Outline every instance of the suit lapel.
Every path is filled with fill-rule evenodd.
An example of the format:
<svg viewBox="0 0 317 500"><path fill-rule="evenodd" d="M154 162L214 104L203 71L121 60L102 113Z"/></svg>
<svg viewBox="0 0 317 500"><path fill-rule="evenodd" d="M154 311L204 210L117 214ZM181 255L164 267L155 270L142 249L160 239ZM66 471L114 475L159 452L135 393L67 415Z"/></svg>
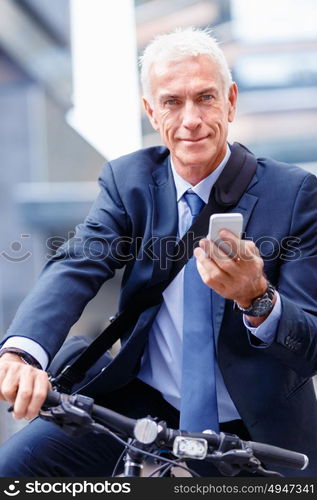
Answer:
<svg viewBox="0 0 317 500"><path fill-rule="evenodd" d="M243 216L243 233L245 233L250 217L256 204L258 200L258 197L248 193L245 193L241 199L238 204L232 211L233 212L237 212L242 214Z"/></svg>
<svg viewBox="0 0 317 500"><path fill-rule="evenodd" d="M167 279L171 268L172 260L167 256L172 256L176 241L178 222L178 218L176 190L171 169L169 162L169 157L167 157L162 165L155 169L152 174L153 178L153 184L149 186L152 198L153 207L152 224L153 245L154 257L151 284Z"/></svg>

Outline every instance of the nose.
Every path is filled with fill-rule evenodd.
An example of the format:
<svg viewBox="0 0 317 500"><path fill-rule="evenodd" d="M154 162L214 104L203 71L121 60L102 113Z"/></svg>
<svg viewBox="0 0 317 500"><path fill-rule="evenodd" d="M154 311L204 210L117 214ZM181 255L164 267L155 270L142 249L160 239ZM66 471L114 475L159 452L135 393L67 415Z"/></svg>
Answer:
<svg viewBox="0 0 317 500"><path fill-rule="evenodd" d="M202 121L199 108L192 102L186 102L183 109L183 126L188 129L193 130L197 128L202 122Z"/></svg>

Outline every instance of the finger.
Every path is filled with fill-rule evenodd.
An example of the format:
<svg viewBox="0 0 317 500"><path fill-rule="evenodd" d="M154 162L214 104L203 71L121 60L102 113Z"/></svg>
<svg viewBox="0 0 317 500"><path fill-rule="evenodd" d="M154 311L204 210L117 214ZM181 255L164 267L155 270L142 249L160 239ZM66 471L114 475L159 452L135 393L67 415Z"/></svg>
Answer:
<svg viewBox="0 0 317 500"><path fill-rule="evenodd" d="M242 240L236 235L230 231L226 229L222 229L219 233L219 239L226 243L230 248L232 253L239 254L239 250L241 249L241 244Z"/></svg>
<svg viewBox="0 0 317 500"><path fill-rule="evenodd" d="M16 390L13 385L12 381L12 377L14 377L18 369L17 364L14 359L9 361L6 358L11 355L5 354L0 359L0 400L6 400L10 402L13 402L15 396ZM11 364L14 363L14 365Z"/></svg>
<svg viewBox="0 0 317 500"><path fill-rule="evenodd" d="M14 366L11 364L6 363L1 366L1 399L10 403L13 403L15 399L19 383L19 371L20 367L15 364Z"/></svg>
<svg viewBox="0 0 317 500"><path fill-rule="evenodd" d="M48 390L51 389L51 385L48 379L46 372L39 370L34 379L34 383L33 387L32 396L28 406L26 417L28 419L35 418L38 414L46 398Z"/></svg>
<svg viewBox="0 0 317 500"><path fill-rule="evenodd" d="M254 259L255 256L260 256L259 251L253 241L247 240L243 240L239 238L234 234L227 230L221 230L219 234L223 242L230 247L232 254L237 254L234 256L234 260L239 260L248 261Z"/></svg>
<svg viewBox="0 0 317 500"><path fill-rule="evenodd" d="M214 245L212 241L206 240L201 240L199 243L200 246L195 248L194 252L194 256L195 256L197 261L197 265L199 264L205 268L206 270L211 271L216 267L217 267L216 262L214 262L210 256L211 253L212 255Z"/></svg>
<svg viewBox="0 0 317 500"><path fill-rule="evenodd" d="M229 259L234 260L238 260L239 258L236 252L233 250L231 245L224 241L220 239L219 239L214 242L217 248L221 250Z"/></svg>
<svg viewBox="0 0 317 500"><path fill-rule="evenodd" d="M206 258L215 262L219 268L226 272L232 273L234 270L232 263L237 260L237 256L236 252L233 252L231 248L224 241L219 243L208 239L202 239L199 243L200 247L204 250L205 256Z"/></svg>
<svg viewBox="0 0 317 500"><path fill-rule="evenodd" d="M34 383L35 369L30 366L26 365L20 371L20 378L15 400L14 405L14 409L13 416L18 419L25 418L27 414L29 405L32 398L32 395Z"/></svg>
<svg viewBox="0 0 317 500"><path fill-rule="evenodd" d="M0 365L0 400L5 400L4 396L2 392L2 385L6 374L7 368L7 367L6 363L1 362Z"/></svg>
<svg viewBox="0 0 317 500"><path fill-rule="evenodd" d="M202 280L205 284L219 293L222 293L229 280L229 275L220 268L215 261L209 258L206 254L203 248L198 247L193 251L197 261L197 268Z"/></svg>

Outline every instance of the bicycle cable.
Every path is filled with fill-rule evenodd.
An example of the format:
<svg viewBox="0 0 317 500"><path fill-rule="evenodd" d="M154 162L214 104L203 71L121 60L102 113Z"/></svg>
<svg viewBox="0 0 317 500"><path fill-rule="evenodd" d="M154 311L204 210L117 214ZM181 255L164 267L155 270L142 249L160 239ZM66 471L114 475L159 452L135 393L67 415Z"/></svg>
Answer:
<svg viewBox="0 0 317 500"><path fill-rule="evenodd" d="M122 439L113 432L111 431L106 427L100 424L96 424L99 426L96 428L101 428L101 432L103 432L109 435L115 439L125 447L129 448L131 450L153 458L157 459L158 455L157 454L146 451L132 445L132 444L128 443ZM183 469L189 472L195 477L200 477L200 475L190 468L179 464L178 466ZM166 463L173 465L175 465L175 460L168 459L160 456L160 460Z"/></svg>
<svg viewBox="0 0 317 500"><path fill-rule="evenodd" d="M173 467L171 464L165 465L167 464L161 464L161 465L155 468L147 477L152 477L159 472L165 468L166 468L165 473ZM184 459L179 459L175 460L174 466L179 467L186 470L186 471L190 471L190 468L186 467L187 466L181 467L183 466L179 463ZM161 474L160 477L162 477ZM201 477L200 475L199 477Z"/></svg>

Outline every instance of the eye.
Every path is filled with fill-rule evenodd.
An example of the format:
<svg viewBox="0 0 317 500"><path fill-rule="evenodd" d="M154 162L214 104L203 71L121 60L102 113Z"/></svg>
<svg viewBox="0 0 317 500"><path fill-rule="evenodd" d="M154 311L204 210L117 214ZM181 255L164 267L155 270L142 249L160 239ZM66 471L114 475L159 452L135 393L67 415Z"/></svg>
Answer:
<svg viewBox="0 0 317 500"><path fill-rule="evenodd" d="M214 99L213 95L209 94L204 94L200 96L200 100L203 102L210 102Z"/></svg>
<svg viewBox="0 0 317 500"><path fill-rule="evenodd" d="M173 105L177 104L177 100L175 99L167 99L165 102L166 105L167 103L167 106L175 106Z"/></svg>
<svg viewBox="0 0 317 500"><path fill-rule="evenodd" d="M178 102L176 98L169 98L164 101L164 105L167 106L174 106L178 104Z"/></svg>

